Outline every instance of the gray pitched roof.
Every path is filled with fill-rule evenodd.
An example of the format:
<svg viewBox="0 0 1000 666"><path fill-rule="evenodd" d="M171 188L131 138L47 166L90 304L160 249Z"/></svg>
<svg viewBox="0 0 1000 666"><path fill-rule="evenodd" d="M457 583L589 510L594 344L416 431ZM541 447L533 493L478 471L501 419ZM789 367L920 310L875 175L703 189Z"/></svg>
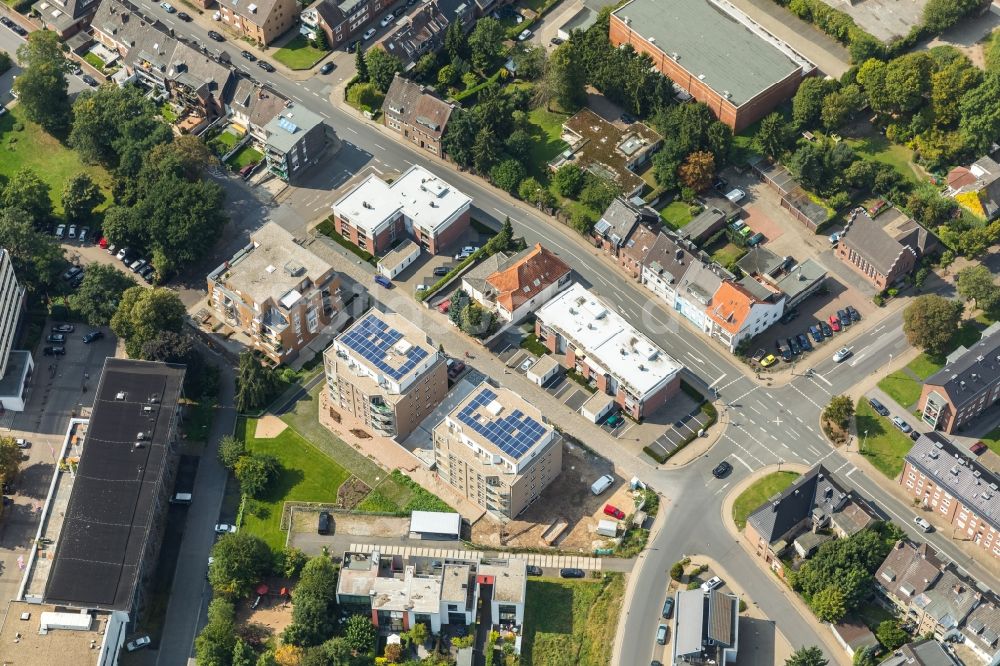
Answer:
<svg viewBox="0 0 1000 666"><path fill-rule="evenodd" d="M981 598L980 593L971 586L969 582L963 580L950 570L945 570L935 584L929 589L915 598L912 605L922 609L929 616L945 629L956 627L963 622Z"/></svg>
<svg viewBox="0 0 1000 666"><path fill-rule="evenodd" d="M681 229L680 233L685 237L690 239L695 242L700 242L706 239L724 226L728 218L728 216L725 211L719 208L710 206L697 216Z"/></svg>
<svg viewBox="0 0 1000 666"><path fill-rule="evenodd" d="M438 138L442 136L452 111L452 106L434 95L422 86L407 79L397 73L394 78L386 95L383 105L383 112L397 115L407 124L420 127L424 131Z"/></svg>
<svg viewBox="0 0 1000 666"><path fill-rule="evenodd" d="M882 662L879 666L957 666L958 662L947 652L941 644L932 639L926 639L905 645Z"/></svg>
<svg viewBox="0 0 1000 666"><path fill-rule="evenodd" d="M904 459L918 469L993 527L1000 530L1000 478L973 458L966 451L961 451L949 442L933 441L925 435L921 435Z"/></svg>
<svg viewBox="0 0 1000 666"><path fill-rule="evenodd" d="M623 199L616 197L604 212L601 218L594 226L595 231L617 245L621 245L630 235L641 219L641 215L638 209Z"/></svg>
<svg viewBox="0 0 1000 666"><path fill-rule="evenodd" d="M736 264L743 272L749 275L751 274L770 275L774 274L785 265L787 258L779 256L770 250L760 245L757 245L749 250Z"/></svg>
<svg viewBox="0 0 1000 666"><path fill-rule="evenodd" d="M785 293L791 300L798 294L826 276L827 271L822 265L812 259L808 259L793 268L787 273L776 280L775 285Z"/></svg>
<svg viewBox="0 0 1000 666"><path fill-rule="evenodd" d="M857 208L852 212L847 225L842 233L840 243L845 244L862 257L877 270L884 275L889 273L901 254L905 252L910 252L916 255L913 249L909 248L887 234L881 226L869 217L863 208Z"/></svg>
<svg viewBox="0 0 1000 666"><path fill-rule="evenodd" d="M987 653L994 654L1000 649L1000 608L992 600L982 603L973 610L967 619L963 630L963 634Z"/></svg>
<svg viewBox="0 0 1000 666"><path fill-rule="evenodd" d="M647 268L660 275L666 273L670 275L675 283L679 282L692 263L696 263L699 259L674 238L666 233L661 232L647 251L642 263Z"/></svg>
<svg viewBox="0 0 1000 666"><path fill-rule="evenodd" d="M875 576L876 583L884 589L889 595L898 599L903 603L909 603L913 598L929 589L940 576L944 565L937 557L937 552L926 543L918 545L905 540L901 540L896 543L879 568Z"/></svg>
<svg viewBox="0 0 1000 666"><path fill-rule="evenodd" d="M982 338L968 349L961 347L949 357L947 365L924 382L929 385L941 387L959 408L966 402L979 397L985 388L1000 382L1000 327L1000 323L995 323L983 332Z"/></svg>
<svg viewBox="0 0 1000 666"><path fill-rule="evenodd" d="M831 516L842 508L851 499L849 493L833 480L828 470L821 465L818 465L799 478L776 498L767 502L750 514L746 523L753 527L757 534L772 544L784 539L796 527L804 520L812 516L818 519Z"/></svg>
<svg viewBox="0 0 1000 666"><path fill-rule="evenodd" d="M463 282L467 283L471 288L481 293L485 293L488 286L486 282L487 278L504 267L510 264L513 255L501 251L488 257L480 262L473 268L463 276Z"/></svg>

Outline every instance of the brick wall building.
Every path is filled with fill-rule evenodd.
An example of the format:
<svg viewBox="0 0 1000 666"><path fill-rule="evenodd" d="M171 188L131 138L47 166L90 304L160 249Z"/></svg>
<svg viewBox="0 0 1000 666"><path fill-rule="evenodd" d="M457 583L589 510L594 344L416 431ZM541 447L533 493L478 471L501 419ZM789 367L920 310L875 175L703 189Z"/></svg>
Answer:
<svg viewBox="0 0 1000 666"><path fill-rule="evenodd" d="M1000 322L986 329L980 340L969 348L961 347L949 356L946 366L927 379L924 383L918 405L922 420L930 426L948 433L953 433L994 405L1000 400Z"/></svg>

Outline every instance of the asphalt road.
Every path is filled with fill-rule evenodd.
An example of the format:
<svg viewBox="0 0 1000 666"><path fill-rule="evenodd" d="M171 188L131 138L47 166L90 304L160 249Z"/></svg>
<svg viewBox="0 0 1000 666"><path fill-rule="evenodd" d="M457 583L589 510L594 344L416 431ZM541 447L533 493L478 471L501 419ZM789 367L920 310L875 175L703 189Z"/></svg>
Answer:
<svg viewBox="0 0 1000 666"><path fill-rule="evenodd" d="M730 572L794 645L823 645L818 636L785 597L786 592L756 565L722 527L720 512L725 489L758 468L780 462L822 463L855 486L913 536L927 541L985 582L993 579L938 533L923 534L911 529L913 512L860 473L824 440L818 426L819 413L832 395L841 394L907 347L898 313L858 338L854 345L855 356L839 366L828 359L816 365L813 376L798 376L786 386L768 388L748 379L721 348L683 326L625 276L598 259L573 231L553 223L510 201L479 181L382 134L356 115L332 106L327 99L332 91L331 78L317 75L302 82L259 70L252 76L325 117L345 143L340 153L315 176L316 190L328 190L365 167L402 171L417 162L470 195L478 206L477 216L501 220L509 215L516 231L530 243L542 242L574 267L579 280L618 307L624 317L686 365L704 384L718 388L723 437L706 458L680 471L659 471L651 463L644 479L671 500L665 525L635 570L648 590L664 590L663 594L638 594L624 616L626 641L617 662L630 665L650 662L670 565L685 553L705 553L724 563ZM240 221L249 230L269 217L301 236L310 218L295 207L295 198L309 195L310 189L299 190L278 209L264 207ZM163 645L190 645L196 629L189 621L177 626L169 613ZM176 23L176 32L198 41L207 40L206 30L196 23ZM729 459L735 466L729 478L717 482L709 472L720 459ZM210 543L205 542L198 564L201 578ZM161 18L162 10L146 0L147 14ZM238 59L238 43L223 45ZM831 355L832 343L813 355ZM197 604L197 598L178 603ZM218 261L230 256L220 251Z"/></svg>
<svg viewBox="0 0 1000 666"><path fill-rule="evenodd" d="M18 48L25 42L25 38L21 37L5 26L0 25L0 49L10 54L15 62L11 69L0 77L0 103L7 105L14 99L10 93L13 77L17 76L21 70L17 62L16 53ZM77 76L71 74L66 77L69 84L68 91L71 96L90 88ZM5 6L0 11L0 15L13 15Z"/></svg>

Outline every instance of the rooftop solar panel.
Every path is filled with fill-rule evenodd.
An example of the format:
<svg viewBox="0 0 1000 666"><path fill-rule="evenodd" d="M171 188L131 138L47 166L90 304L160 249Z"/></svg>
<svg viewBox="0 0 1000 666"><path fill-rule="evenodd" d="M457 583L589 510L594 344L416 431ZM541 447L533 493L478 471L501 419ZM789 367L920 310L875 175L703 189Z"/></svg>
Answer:
<svg viewBox="0 0 1000 666"><path fill-rule="evenodd" d="M428 356L428 352L420 346L411 346L402 353L394 347L404 338L403 334L388 325L374 314L369 314L341 338L341 342L368 361L381 373L397 381L409 373L418 364ZM389 361L399 361L401 358L403 362L391 366Z"/></svg>
<svg viewBox="0 0 1000 666"><path fill-rule="evenodd" d="M484 416L479 410L496 400L498 394L485 387L458 414L459 421L470 427L500 449L505 454L517 459L521 457L538 442L546 431L545 427L536 420L517 409L504 416L497 418L490 418L488 414Z"/></svg>

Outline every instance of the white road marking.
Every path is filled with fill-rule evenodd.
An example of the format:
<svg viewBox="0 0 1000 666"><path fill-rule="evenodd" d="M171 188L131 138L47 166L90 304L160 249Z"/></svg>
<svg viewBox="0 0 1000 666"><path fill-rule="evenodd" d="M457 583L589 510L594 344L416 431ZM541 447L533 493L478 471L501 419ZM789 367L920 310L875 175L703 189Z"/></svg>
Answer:
<svg viewBox="0 0 1000 666"><path fill-rule="evenodd" d="M753 406L748 404L748 408L759 415L763 416L765 414Z"/></svg>
<svg viewBox="0 0 1000 666"><path fill-rule="evenodd" d="M737 455L736 454L732 454L734 458L744 465L745 466L753 473L754 469ZM759 459L758 462L760 462Z"/></svg>
<svg viewBox="0 0 1000 666"><path fill-rule="evenodd" d="M804 423L802 419L797 415L794 415L795 419L800 423Z"/></svg>
<svg viewBox="0 0 1000 666"><path fill-rule="evenodd" d="M806 426L809 431L815 434L815 430L810 426L806 425L808 426Z"/></svg>
<svg viewBox="0 0 1000 666"><path fill-rule="evenodd" d="M814 372L811 376L811 378L819 379L821 381L832 387L832 383L820 374Z"/></svg>
<svg viewBox="0 0 1000 666"><path fill-rule="evenodd" d="M379 149L383 151L387 150L382 146L376 143L373 143L374 146Z"/></svg>
<svg viewBox="0 0 1000 666"><path fill-rule="evenodd" d="M724 373L709 385L709 388L712 388L728 375ZM732 383L731 381L730 384ZM724 388L726 387L721 387Z"/></svg>
<svg viewBox="0 0 1000 666"><path fill-rule="evenodd" d="M796 391L820 410L824 409L824 406L819 404L812 399L804 393L793 384L787 384Z"/></svg>
<svg viewBox="0 0 1000 666"><path fill-rule="evenodd" d="M730 484L731 483L727 483L721 487L716 491L712 494L718 494L724 491Z"/></svg>
<svg viewBox="0 0 1000 666"><path fill-rule="evenodd" d="M811 451L814 455L819 456L822 454L812 446L807 444L806 448Z"/></svg>
<svg viewBox="0 0 1000 666"><path fill-rule="evenodd" d="M358 134L357 130L356 130L349 126L345 125L343 127L349 131L350 131L355 134Z"/></svg>

